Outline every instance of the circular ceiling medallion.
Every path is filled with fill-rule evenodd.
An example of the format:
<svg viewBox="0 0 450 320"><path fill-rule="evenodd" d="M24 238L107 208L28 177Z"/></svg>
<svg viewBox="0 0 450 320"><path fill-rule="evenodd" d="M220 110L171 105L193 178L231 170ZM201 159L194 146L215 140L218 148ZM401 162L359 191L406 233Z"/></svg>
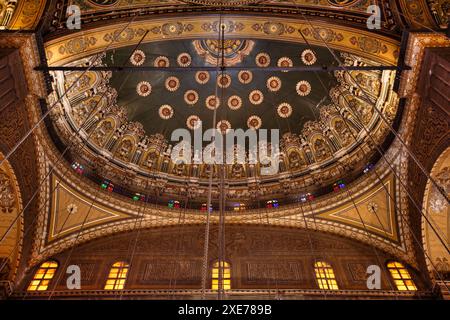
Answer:
<svg viewBox="0 0 450 320"><path fill-rule="evenodd" d="M308 81L303 80L296 83L298 84L294 87L297 91L298 95L303 97L308 95L311 91L311 86Z"/></svg>
<svg viewBox="0 0 450 320"><path fill-rule="evenodd" d="M214 110L218 108L220 104L220 99L214 95L211 95L207 97L205 103L206 107L211 110Z"/></svg>
<svg viewBox="0 0 450 320"><path fill-rule="evenodd" d="M200 118L196 115L192 115L188 117L186 123L187 127L192 130L196 129L200 127L201 122Z"/></svg>
<svg viewBox="0 0 450 320"><path fill-rule="evenodd" d="M288 118L292 113L292 107L290 104L286 103L282 103L278 106L277 111L278 115L282 118Z"/></svg>
<svg viewBox="0 0 450 320"><path fill-rule="evenodd" d="M185 102L190 105L194 105L198 101L199 97L198 93L194 90L189 90L185 92L184 97Z"/></svg>
<svg viewBox="0 0 450 320"><path fill-rule="evenodd" d="M180 84L180 82L178 78L173 76L166 78L165 85L166 89L171 92L175 91L179 88Z"/></svg>
<svg viewBox="0 0 450 320"><path fill-rule="evenodd" d="M231 123L229 121L225 120L221 120L217 123L216 128L223 134L224 134L229 130L231 129Z"/></svg>
<svg viewBox="0 0 450 320"><path fill-rule="evenodd" d="M359 0L328 0L328 3L335 6L344 7L349 7L355 4Z"/></svg>
<svg viewBox="0 0 450 320"><path fill-rule="evenodd" d="M307 96L311 91L311 87L310 83L304 80L300 81L299 81L296 86L296 90L298 94L298 95L303 96Z"/></svg>
<svg viewBox="0 0 450 320"><path fill-rule="evenodd" d="M250 116L247 121L247 124L250 129L255 129L255 130L260 128L262 124L262 122L261 118L255 115L251 116Z"/></svg>
<svg viewBox="0 0 450 320"><path fill-rule="evenodd" d="M238 77L239 81L244 84L247 84L251 82L253 77L252 72L248 70L241 70L240 72L239 70Z"/></svg>
<svg viewBox="0 0 450 320"><path fill-rule="evenodd" d="M290 58L286 57L281 57L283 58L279 58L277 62L277 66L281 68L284 67L289 68L293 67L293 62ZM289 70L282 70L282 72L286 72Z"/></svg>
<svg viewBox="0 0 450 320"><path fill-rule="evenodd" d="M231 79L230 75L226 74L220 74L217 79L217 85L221 88L228 88L231 84Z"/></svg>
<svg viewBox="0 0 450 320"><path fill-rule="evenodd" d="M144 63L145 59L145 53L141 50L135 50L130 58L130 62L135 66L140 66Z"/></svg>
<svg viewBox="0 0 450 320"><path fill-rule="evenodd" d="M152 89L151 85L149 82L145 81L142 81L137 84L136 90L138 94L139 95L145 97L149 95L151 93Z"/></svg>
<svg viewBox="0 0 450 320"><path fill-rule="evenodd" d="M178 55L177 60L178 65L182 67L187 67L191 64L192 60L191 56L187 53L182 53Z"/></svg>
<svg viewBox="0 0 450 320"><path fill-rule="evenodd" d="M166 104L167 105L162 105L159 109L159 114L160 118L164 119L165 120L169 119L173 116L174 112L172 107L171 106Z"/></svg>
<svg viewBox="0 0 450 320"><path fill-rule="evenodd" d="M241 108L242 104L242 100L239 96L235 95L231 96L230 96L228 100L228 107L233 110L237 110L237 109Z"/></svg>
<svg viewBox="0 0 450 320"><path fill-rule="evenodd" d="M301 55L302 62L306 65L313 65L317 60L316 56L312 50L308 49L306 50L304 50Z"/></svg>
<svg viewBox="0 0 450 320"><path fill-rule="evenodd" d="M252 104L257 105L261 104L263 101L264 97L263 93L259 90L253 90L249 95L249 99Z"/></svg>
<svg viewBox="0 0 450 320"><path fill-rule="evenodd" d="M267 79L266 85L269 91L274 92L280 90L281 86L281 82L280 78L274 76Z"/></svg>
<svg viewBox="0 0 450 320"><path fill-rule="evenodd" d="M210 77L210 76L209 72L205 71L197 71L195 75L195 80L200 84L205 84L209 81Z"/></svg>
<svg viewBox="0 0 450 320"><path fill-rule="evenodd" d="M165 67L169 67L170 63L168 58L164 56L160 56L156 58L154 62L154 67L165 68Z"/></svg>
<svg viewBox="0 0 450 320"><path fill-rule="evenodd" d="M266 53L260 53L256 55L255 61L257 66L260 67L268 67L270 63L270 56Z"/></svg>

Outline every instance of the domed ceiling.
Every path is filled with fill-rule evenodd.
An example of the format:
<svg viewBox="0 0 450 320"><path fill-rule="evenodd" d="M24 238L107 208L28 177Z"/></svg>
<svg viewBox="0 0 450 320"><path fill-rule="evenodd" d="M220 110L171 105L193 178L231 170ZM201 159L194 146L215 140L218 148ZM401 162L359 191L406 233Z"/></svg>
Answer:
<svg viewBox="0 0 450 320"><path fill-rule="evenodd" d="M375 145L383 143L388 133L387 125L380 118L380 114L374 110L375 105L390 122L396 117L398 97L392 90L395 75L393 71L366 70L317 72L299 70L306 67L337 66L336 60L326 47L295 42L260 38L227 38L222 43L211 37L147 42L113 49L100 56L90 55L67 64L67 66L86 66L93 63L98 67L127 67L122 70L68 71L54 73L55 101L81 75L81 80L63 97L61 107L54 110L54 123L63 142L67 143L74 134L79 135L89 148L78 148L70 156L70 160L83 164L87 176L95 177L95 181L108 180L136 192L152 193L154 189L163 190L166 197L176 197L187 192L198 193L199 202L207 193L211 165L175 163L170 158L171 147L179 141L169 141L175 128L193 130L201 119L204 131L214 126L223 132L227 129L280 129L280 162L277 175L261 175L263 164L246 163L225 164L225 178L229 184L228 197L245 201L262 197L281 197L298 193L319 192L340 179L352 180L360 175L376 153ZM367 58L334 49L334 53L348 66L375 66L380 64ZM161 33L177 33L178 24L163 24ZM264 24L268 31L277 33L280 24ZM213 165L213 180L219 179L219 168ZM341 36L324 29L325 34L336 38ZM216 108L216 124L212 123Z"/></svg>

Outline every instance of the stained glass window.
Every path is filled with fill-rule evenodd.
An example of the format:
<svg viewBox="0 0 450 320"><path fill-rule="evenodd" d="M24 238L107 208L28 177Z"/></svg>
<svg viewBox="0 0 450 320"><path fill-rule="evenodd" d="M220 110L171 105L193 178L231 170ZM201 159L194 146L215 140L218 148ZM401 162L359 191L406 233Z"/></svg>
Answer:
<svg viewBox="0 0 450 320"><path fill-rule="evenodd" d="M314 265L315 273L318 284L320 289L327 290L337 290L339 289L337 283L333 268L331 266L329 263L321 261L317 261Z"/></svg>
<svg viewBox="0 0 450 320"><path fill-rule="evenodd" d="M117 262L112 265L104 289L107 290L119 290L124 289L125 282L126 280L129 267L129 264L125 262Z"/></svg>
<svg viewBox="0 0 450 320"><path fill-rule="evenodd" d="M399 262L389 262L387 265L389 271L393 279L396 286L399 291L416 291L417 289L412 279L410 274L403 264Z"/></svg>
<svg viewBox="0 0 450 320"><path fill-rule="evenodd" d="M221 275L221 288L224 290L230 290L231 288L231 271L230 264L226 262L223 261L221 262L218 261L213 264L212 271L212 290L218 290L219 288L219 275Z"/></svg>

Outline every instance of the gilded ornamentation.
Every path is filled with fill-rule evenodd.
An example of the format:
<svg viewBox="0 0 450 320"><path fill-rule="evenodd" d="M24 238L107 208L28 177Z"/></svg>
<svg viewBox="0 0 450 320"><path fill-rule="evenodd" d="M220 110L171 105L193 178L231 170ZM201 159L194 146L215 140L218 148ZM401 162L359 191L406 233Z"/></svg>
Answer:
<svg viewBox="0 0 450 320"><path fill-rule="evenodd" d="M310 27L302 29L302 33L307 36L311 36L312 35L315 40L323 41L328 42L339 42L343 41L344 38L342 34L334 31L333 29L327 28L315 28L311 31Z"/></svg>
<svg viewBox="0 0 450 320"><path fill-rule="evenodd" d="M68 41L64 46L60 46L58 50L59 54L74 54L86 51L87 48L96 44L97 40L95 37L81 37L79 38L75 38Z"/></svg>
<svg viewBox="0 0 450 320"><path fill-rule="evenodd" d="M143 81L139 82L136 88L137 94L143 97L144 97L148 96L151 92L152 91L152 87L150 83L146 81Z"/></svg>
<svg viewBox="0 0 450 320"><path fill-rule="evenodd" d="M259 67L268 67L270 64L271 59L270 58L269 54L265 53L258 53L255 58L256 65Z"/></svg>
<svg viewBox="0 0 450 320"><path fill-rule="evenodd" d="M314 148L315 153L315 157L319 163L320 162L323 161L331 157L332 155L331 149L327 142L322 138L317 138L319 139L316 139L313 146Z"/></svg>
<svg viewBox="0 0 450 320"><path fill-rule="evenodd" d="M368 37L352 37L350 40L351 43L359 46L360 49L365 52L377 54L378 53L386 53L388 49L387 46L382 44L381 42L374 38Z"/></svg>
<svg viewBox="0 0 450 320"><path fill-rule="evenodd" d="M169 67L170 65L169 59L167 57L163 56L158 56L154 61L154 66L157 67L162 68Z"/></svg>
<svg viewBox="0 0 450 320"><path fill-rule="evenodd" d="M301 59L304 64L310 66L308 65L313 65L317 60L317 58L315 54L312 50L308 49L307 49L303 51L301 55Z"/></svg>
<svg viewBox="0 0 450 320"><path fill-rule="evenodd" d="M187 118L186 123L187 127L192 130L196 129L200 126L201 122L200 118L196 115L192 115Z"/></svg>
<svg viewBox="0 0 450 320"><path fill-rule="evenodd" d="M207 22L203 23L201 27L204 31L208 32L212 32L217 34L219 31L223 31L225 33L230 33L238 31L242 31L244 27L244 24L239 22L235 22L230 20L222 21L222 22L219 26L219 21L215 20L217 21L211 22Z"/></svg>
<svg viewBox="0 0 450 320"><path fill-rule="evenodd" d="M174 113L173 108L169 105L166 104L161 106L158 111L160 118L164 119L165 120L172 118L172 117Z"/></svg>
<svg viewBox="0 0 450 320"><path fill-rule="evenodd" d="M210 76L209 72L205 71L197 71L195 75L195 77L196 81L200 84L205 84L209 81L210 77Z"/></svg>
<svg viewBox="0 0 450 320"><path fill-rule="evenodd" d="M168 77L165 81L165 87L168 91L172 92L176 91L179 87L180 86L180 82L178 78L174 76L170 76L172 77Z"/></svg>
<svg viewBox="0 0 450 320"><path fill-rule="evenodd" d="M6 173L2 170L0 168L0 208L3 213L8 213L12 212L15 204L15 198L12 184L10 179Z"/></svg>
<svg viewBox="0 0 450 320"><path fill-rule="evenodd" d="M194 90L189 90L185 92L184 97L184 101L189 105L193 105L197 103L199 98L199 97L198 93Z"/></svg>
<svg viewBox="0 0 450 320"><path fill-rule="evenodd" d="M296 31L295 30L292 26L283 24L284 23L276 22L267 22L263 24L253 24L252 27L255 31L262 31L266 34L275 35L281 35L285 33L290 34L291 34Z"/></svg>
<svg viewBox="0 0 450 320"><path fill-rule="evenodd" d="M231 96L230 96L228 100L228 107L232 110L238 110L242 105L242 100L239 96L235 95Z"/></svg>
<svg viewBox="0 0 450 320"><path fill-rule="evenodd" d="M229 121L225 120L221 120L217 123L216 127L218 131L219 130L222 134L226 134L226 133L230 128L231 130L231 123Z"/></svg>
<svg viewBox="0 0 450 320"><path fill-rule="evenodd" d="M367 204L367 209L369 213L376 214L378 211L378 204L374 202L373 203L372 201Z"/></svg>
<svg viewBox="0 0 450 320"><path fill-rule="evenodd" d="M281 68L282 67L289 68L293 67L293 64L292 59L291 59L288 57L281 57L283 58L279 58L277 62L277 66ZM283 72L287 72L289 70L287 69L288 70L283 70Z"/></svg>
<svg viewBox="0 0 450 320"><path fill-rule="evenodd" d="M256 3L262 0L185 0L185 1L190 3L206 5L213 6L221 6L225 5L227 6L246 5Z"/></svg>
<svg viewBox="0 0 450 320"><path fill-rule="evenodd" d="M122 31L120 28L120 30L116 30L110 33L105 34L104 38L102 39L106 42L125 42L133 40L136 36L136 38L141 37L145 34L145 29L141 28L134 29L130 27Z"/></svg>
<svg viewBox="0 0 450 320"><path fill-rule="evenodd" d="M288 118L292 113L292 107L290 104L286 103L282 103L278 106L277 111L278 115L282 118Z"/></svg>
<svg viewBox="0 0 450 320"><path fill-rule="evenodd" d="M164 23L163 25L154 27L149 30L154 34L162 34L166 36L176 36L180 35L185 32L189 32L193 30L193 25L191 24L184 24L179 22L176 22L172 23Z"/></svg>
<svg viewBox="0 0 450 320"><path fill-rule="evenodd" d="M255 115L251 116L250 116L247 121L247 124L250 129L254 129L256 130L260 128L262 124L262 122L261 118Z"/></svg>
<svg viewBox="0 0 450 320"><path fill-rule="evenodd" d="M141 50L135 50L130 58L130 61L133 65L137 66L141 66L144 62L146 57L144 52Z"/></svg>
<svg viewBox="0 0 450 320"><path fill-rule="evenodd" d="M197 54L202 57L209 64L214 66L219 65L232 66L242 62L242 59L249 55L253 49L254 45L254 41L250 40L230 39L225 39L222 44L216 39L207 39L205 40L194 40L193 43L194 48Z"/></svg>
<svg viewBox="0 0 450 320"><path fill-rule="evenodd" d="M66 211L70 214L76 214L78 211L78 205L77 207L74 203L70 203L66 208Z"/></svg>
<svg viewBox="0 0 450 320"><path fill-rule="evenodd" d="M231 76L228 74L220 74L217 78L217 85L221 88L228 88L231 84Z"/></svg>

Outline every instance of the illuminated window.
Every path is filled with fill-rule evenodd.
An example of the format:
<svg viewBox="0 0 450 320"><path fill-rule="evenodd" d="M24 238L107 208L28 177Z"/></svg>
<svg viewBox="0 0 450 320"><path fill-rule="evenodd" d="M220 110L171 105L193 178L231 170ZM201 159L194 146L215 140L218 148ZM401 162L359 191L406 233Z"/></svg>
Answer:
<svg viewBox="0 0 450 320"><path fill-rule="evenodd" d="M82 174L84 173L84 167L80 164L77 162L73 162L72 165L72 167L77 173Z"/></svg>
<svg viewBox="0 0 450 320"><path fill-rule="evenodd" d="M317 261L319 262L315 262L314 266L316 278L320 289L329 290L337 290L339 289L336 281L335 275L333 269L330 264L327 263L322 261Z"/></svg>
<svg viewBox="0 0 450 320"><path fill-rule="evenodd" d="M300 201L302 202L313 201L314 199L314 195L310 193L307 193L300 196Z"/></svg>
<svg viewBox="0 0 450 320"><path fill-rule="evenodd" d="M106 189L107 191L112 192L114 191L114 184L112 183L108 180L104 180L101 185L102 190L103 189Z"/></svg>
<svg viewBox="0 0 450 320"><path fill-rule="evenodd" d="M221 288L224 290L230 290L231 288L231 271L230 264L226 262L216 262L213 264L212 273L212 290L218 290L219 288L219 271L221 274Z"/></svg>
<svg viewBox="0 0 450 320"><path fill-rule="evenodd" d="M408 271L404 266L404 265L398 262L391 262L387 264L388 269L394 281L396 286L399 291L416 291L417 289Z"/></svg>
<svg viewBox="0 0 450 320"><path fill-rule="evenodd" d="M235 203L233 207L234 212L235 211L239 211L246 210L246 205L243 203Z"/></svg>
<svg viewBox="0 0 450 320"><path fill-rule="evenodd" d="M205 203L204 202L201 206L201 211L205 211L206 213L207 209L207 204ZM209 212L212 212L213 210L212 205L210 205L210 209Z"/></svg>
<svg viewBox="0 0 450 320"><path fill-rule="evenodd" d="M129 267L129 264L125 262L117 262L112 265L112 266L107 280L104 289L107 290L119 290L124 289L124 287Z"/></svg>
<svg viewBox="0 0 450 320"><path fill-rule="evenodd" d="M340 190L341 189L345 188L345 184L343 180L341 180L337 181L337 182L333 184L333 191L336 192Z"/></svg>
<svg viewBox="0 0 450 320"><path fill-rule="evenodd" d="M169 208L180 208L181 206L179 201L175 200L169 200L168 205Z"/></svg>
<svg viewBox="0 0 450 320"><path fill-rule="evenodd" d="M368 164L363 171L364 174L368 173L369 171L373 169L374 165L372 164Z"/></svg>
<svg viewBox="0 0 450 320"><path fill-rule="evenodd" d="M135 201L141 201L145 202L145 195L139 193L135 193L132 198Z"/></svg>
<svg viewBox="0 0 450 320"><path fill-rule="evenodd" d="M49 284L55 273L59 263L52 261L48 261L41 264L41 265L34 275L33 279L29 285L27 291L44 291L48 289Z"/></svg>

